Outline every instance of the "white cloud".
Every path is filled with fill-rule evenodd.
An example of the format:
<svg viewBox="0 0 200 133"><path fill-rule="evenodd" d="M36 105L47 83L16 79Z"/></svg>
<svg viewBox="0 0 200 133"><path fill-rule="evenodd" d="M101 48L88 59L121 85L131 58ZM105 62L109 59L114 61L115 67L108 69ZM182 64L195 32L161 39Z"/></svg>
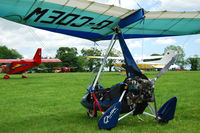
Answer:
<svg viewBox="0 0 200 133"><path fill-rule="evenodd" d="M130 45L127 46L131 49L136 48L141 48L142 46L142 42L140 41L134 41L130 43L126 43Z"/></svg>
<svg viewBox="0 0 200 133"><path fill-rule="evenodd" d="M139 8L138 3L141 7L146 8L147 8L151 10L199 10L200 8L200 0L167 0L121 0L121 4L120 6L124 8L133 9L137 9ZM114 5L112 4L119 6L119 0L92 0L94 1L109 4Z"/></svg>
<svg viewBox="0 0 200 133"><path fill-rule="evenodd" d="M199 38L194 41L195 43L200 45L200 38Z"/></svg>
<svg viewBox="0 0 200 133"><path fill-rule="evenodd" d="M129 9L138 9L139 8L135 0L121 0L121 7Z"/></svg>
<svg viewBox="0 0 200 133"><path fill-rule="evenodd" d="M90 0L93 1L105 4L113 5L118 6L129 9L138 9L139 7L137 4L136 0L121 0L121 5L119 5L119 0Z"/></svg>
<svg viewBox="0 0 200 133"><path fill-rule="evenodd" d="M121 5L119 5L119 0L91 0L94 1L99 2L101 3L114 5L123 7L124 8L133 9L137 9L139 8L138 4L142 7L148 10L183 10L181 11L190 10L199 10L200 8L200 0L172 0L174 1L168 0L121 0Z"/></svg>
<svg viewBox="0 0 200 133"><path fill-rule="evenodd" d="M162 8L168 10L199 10L200 8L200 0L172 0L174 1L170 0L159 0L160 2L160 8Z"/></svg>
<svg viewBox="0 0 200 133"><path fill-rule="evenodd" d="M0 19L0 35L1 33L0 40L0 45L5 45L9 48L16 49L19 53L23 55L24 58L29 58L29 59L33 57L35 52L37 48L42 48L42 56L44 57L48 56L49 57L54 57L58 48L61 47L76 47L79 52L82 48L87 47L91 47L93 44L93 42L87 40L69 36L61 34L51 32L32 28L4 20ZM13 27L18 27L16 28L11 28Z"/></svg>
<svg viewBox="0 0 200 133"><path fill-rule="evenodd" d="M154 44L155 45L172 45L176 43L176 40L169 38L167 39L163 38L161 39L157 39Z"/></svg>

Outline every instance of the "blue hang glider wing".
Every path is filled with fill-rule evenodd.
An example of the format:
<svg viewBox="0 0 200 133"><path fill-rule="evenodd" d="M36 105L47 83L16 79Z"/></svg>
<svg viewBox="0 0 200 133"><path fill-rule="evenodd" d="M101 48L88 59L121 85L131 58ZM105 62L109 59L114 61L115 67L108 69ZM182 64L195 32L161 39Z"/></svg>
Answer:
<svg viewBox="0 0 200 133"><path fill-rule="evenodd" d="M124 39L133 38L155 37L174 36L182 35L199 34L200 32L200 11L188 12L179 12L159 11L155 11L131 10L122 8L111 5L107 5L85 0L7 0L0 0L0 17L12 21L26 25L46 30L69 35L82 38L87 39L94 41L103 40L107 40L111 39L113 33L113 29L118 25L119 25L123 34ZM143 24L141 21L135 21L132 16L137 12L144 12L145 19Z"/></svg>

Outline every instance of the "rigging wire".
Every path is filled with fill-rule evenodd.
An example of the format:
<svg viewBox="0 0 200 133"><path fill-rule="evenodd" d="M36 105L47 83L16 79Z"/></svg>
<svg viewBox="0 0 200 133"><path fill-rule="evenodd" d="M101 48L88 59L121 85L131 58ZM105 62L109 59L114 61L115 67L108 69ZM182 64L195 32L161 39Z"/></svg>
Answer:
<svg viewBox="0 0 200 133"><path fill-rule="evenodd" d="M121 7L121 2L122 1L118 0L118 6ZM116 1L117 0L114 0L113 5L115 5Z"/></svg>
<svg viewBox="0 0 200 133"><path fill-rule="evenodd" d="M4 43L1 39L0 41L0 47L2 44L2 47Z"/></svg>
<svg viewBox="0 0 200 133"><path fill-rule="evenodd" d="M45 44L37 34L31 27L26 27L27 29L32 35L34 39L35 40L43 47L45 52L48 53L49 50L46 50L49 48L46 48Z"/></svg>
<svg viewBox="0 0 200 133"><path fill-rule="evenodd" d="M121 0L118 0L119 6L121 6Z"/></svg>
<svg viewBox="0 0 200 133"><path fill-rule="evenodd" d="M164 8L165 7L159 6L160 4L156 4L157 3L159 2L157 0L152 0L154 3L152 3L153 7L155 6L156 8L154 8L154 11L155 9L157 10L157 9L165 11L168 9ZM142 5L144 5L145 3L144 3L144 0L140 0ZM158 8L156 9L156 8ZM136 0L135 0L136 1ZM156 5L155 4L156 4Z"/></svg>
<svg viewBox="0 0 200 133"><path fill-rule="evenodd" d="M186 37L182 44L181 44L183 49L185 49L187 42L190 40L191 36L190 35Z"/></svg>
<svg viewBox="0 0 200 133"><path fill-rule="evenodd" d="M134 0L138 7L141 9L142 7L137 0Z"/></svg>

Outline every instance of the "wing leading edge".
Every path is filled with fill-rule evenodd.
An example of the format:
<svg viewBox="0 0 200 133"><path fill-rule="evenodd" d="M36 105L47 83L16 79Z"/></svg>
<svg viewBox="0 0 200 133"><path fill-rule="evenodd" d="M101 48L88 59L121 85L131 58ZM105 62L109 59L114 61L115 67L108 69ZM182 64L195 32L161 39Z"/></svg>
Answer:
<svg viewBox="0 0 200 133"><path fill-rule="evenodd" d="M123 33L124 39L135 38L155 37L174 36L182 35L199 34L200 32L200 11L188 12L179 12L159 11L155 11L149 12L141 10L131 10L118 7L111 5L107 5L89 1L85 0L22 0L11 0L7 1L3 0L0 0L0 17L23 24L42 29L55 32L69 35L82 38L87 39L94 41L103 40L107 40L111 39L114 28L119 25ZM133 14L140 11L144 12L145 19L138 21L132 21L137 17ZM130 24L130 20L132 20Z"/></svg>
<svg viewBox="0 0 200 133"><path fill-rule="evenodd" d="M42 59L41 62L43 63L47 62L45 63L50 62L63 62L61 60L57 59Z"/></svg>
<svg viewBox="0 0 200 133"><path fill-rule="evenodd" d="M0 59L0 63L10 63L20 61L20 59Z"/></svg>

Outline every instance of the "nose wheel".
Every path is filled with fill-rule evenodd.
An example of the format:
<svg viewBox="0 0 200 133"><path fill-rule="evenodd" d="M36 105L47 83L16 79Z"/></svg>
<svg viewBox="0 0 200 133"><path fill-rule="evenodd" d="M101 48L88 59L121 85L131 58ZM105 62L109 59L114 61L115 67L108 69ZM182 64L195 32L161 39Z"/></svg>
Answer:
<svg viewBox="0 0 200 133"><path fill-rule="evenodd" d="M11 78L7 75L6 75L2 78L4 79L8 79Z"/></svg>

